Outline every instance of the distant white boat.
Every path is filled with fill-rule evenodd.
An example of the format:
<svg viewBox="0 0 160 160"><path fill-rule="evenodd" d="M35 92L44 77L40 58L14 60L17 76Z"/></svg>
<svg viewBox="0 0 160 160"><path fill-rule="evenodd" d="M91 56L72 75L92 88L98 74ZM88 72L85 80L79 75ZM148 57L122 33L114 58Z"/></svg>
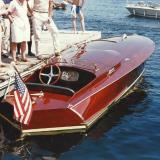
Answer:
<svg viewBox="0 0 160 160"><path fill-rule="evenodd" d="M139 2L135 4L131 3L128 2L126 6L126 7L131 14L132 15L136 16L140 16L154 18L160 18L160 4L150 2L146 3L145 3L142 1Z"/></svg>

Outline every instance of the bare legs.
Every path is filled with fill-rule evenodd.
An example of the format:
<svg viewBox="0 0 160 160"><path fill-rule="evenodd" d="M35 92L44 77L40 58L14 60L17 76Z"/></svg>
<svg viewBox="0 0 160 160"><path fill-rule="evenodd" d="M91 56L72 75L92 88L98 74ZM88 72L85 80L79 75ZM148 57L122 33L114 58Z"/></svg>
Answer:
<svg viewBox="0 0 160 160"><path fill-rule="evenodd" d="M73 28L75 34L76 32L76 16L73 16L72 22L73 24Z"/></svg>
<svg viewBox="0 0 160 160"><path fill-rule="evenodd" d="M26 56L26 42L22 42L21 45L21 53L22 59L23 61L27 61Z"/></svg>
<svg viewBox="0 0 160 160"><path fill-rule="evenodd" d="M26 61L25 62L27 61L25 54L26 54L26 42L24 41L25 42L21 42L20 49L21 51L22 61ZM11 45L11 49L14 63L15 62L17 62L16 55L17 47L17 43L12 42Z"/></svg>
<svg viewBox="0 0 160 160"><path fill-rule="evenodd" d="M16 58L16 53L17 47L17 43L13 43L12 41L11 46L11 50L13 58L13 61L16 62L17 61Z"/></svg>
<svg viewBox="0 0 160 160"><path fill-rule="evenodd" d="M83 13L81 11L80 16L81 28L81 29L84 33L85 29L85 26Z"/></svg>
<svg viewBox="0 0 160 160"><path fill-rule="evenodd" d="M79 15L80 19L81 27L81 29L84 33L85 29L85 26L83 13L81 12L78 14L76 15ZM76 24L77 16L73 16L72 20L74 33L76 33L77 29L76 28Z"/></svg>

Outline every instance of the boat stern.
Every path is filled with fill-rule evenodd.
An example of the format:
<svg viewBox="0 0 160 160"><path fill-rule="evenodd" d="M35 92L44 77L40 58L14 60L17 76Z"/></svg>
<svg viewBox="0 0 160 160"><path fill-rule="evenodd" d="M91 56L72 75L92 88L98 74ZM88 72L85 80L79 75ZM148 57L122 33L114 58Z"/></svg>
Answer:
<svg viewBox="0 0 160 160"><path fill-rule="evenodd" d="M82 119L75 113L71 110L67 108L59 109L44 110L34 111L31 119L29 125L22 125L21 127L22 137L26 136L43 135L54 135L58 134L69 133L84 132L86 131L86 127L84 124Z"/></svg>

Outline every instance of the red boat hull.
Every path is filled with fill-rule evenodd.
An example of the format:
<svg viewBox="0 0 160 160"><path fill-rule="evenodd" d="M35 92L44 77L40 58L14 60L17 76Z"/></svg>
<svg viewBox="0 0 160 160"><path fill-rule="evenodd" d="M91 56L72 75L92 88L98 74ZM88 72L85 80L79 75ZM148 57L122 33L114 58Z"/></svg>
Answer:
<svg viewBox="0 0 160 160"><path fill-rule="evenodd" d="M63 133L84 132L88 129L100 118L105 114L112 105L118 102L138 81L142 75L144 70L144 64L153 52L155 47L153 41L145 37L136 35L132 35L127 37L117 37L104 40L95 41L88 44L82 44L77 52L70 50L64 52L63 57L65 61L61 62L57 62L56 59L52 59L52 63L58 63L62 70L67 69L66 71L74 69L80 73L78 84L71 82L71 85L67 82L65 88L61 88L61 92L56 93L56 86L44 85L37 81L40 70L36 72L27 81L30 93L32 94L42 90L45 95L39 98L34 98L33 113L29 125L18 124L23 136L30 135L59 134ZM11 98L7 101L13 105L14 100ZM66 86L70 86L72 89L66 89ZM64 84L64 82L60 84Z"/></svg>
<svg viewBox="0 0 160 160"><path fill-rule="evenodd" d="M142 75L144 70L144 64L143 64L128 74L117 81L116 81L107 87L101 88L95 88L95 92L94 93L87 97L77 104L71 105L67 108L63 109L55 109L47 110L43 111L43 119L42 116L42 112L34 111L37 113L33 114L33 118L28 126L24 125L23 128L22 133L25 137L26 135L53 134L69 133L78 132L85 132L100 118L105 114L112 105L116 103L136 84Z"/></svg>

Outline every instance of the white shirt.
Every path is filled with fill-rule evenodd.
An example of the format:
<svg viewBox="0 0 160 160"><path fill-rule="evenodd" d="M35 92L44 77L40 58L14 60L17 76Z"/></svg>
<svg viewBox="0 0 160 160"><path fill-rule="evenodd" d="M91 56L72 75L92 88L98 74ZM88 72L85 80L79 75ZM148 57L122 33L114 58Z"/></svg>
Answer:
<svg viewBox="0 0 160 160"><path fill-rule="evenodd" d="M33 10L43 12L48 12L49 6L49 2L52 0L34 0L33 6Z"/></svg>

